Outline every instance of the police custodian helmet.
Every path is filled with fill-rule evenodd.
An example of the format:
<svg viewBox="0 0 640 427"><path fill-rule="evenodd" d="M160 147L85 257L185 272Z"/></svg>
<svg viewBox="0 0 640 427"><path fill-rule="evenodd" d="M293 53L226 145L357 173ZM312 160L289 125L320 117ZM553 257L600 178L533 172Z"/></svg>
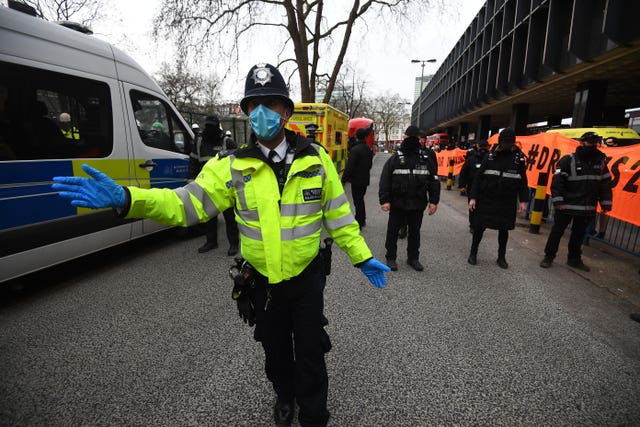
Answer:
<svg viewBox="0 0 640 427"><path fill-rule="evenodd" d="M268 96L276 96L282 98L293 113L294 107L294 103L289 97L289 91L282 76L276 67L269 64L261 63L253 66L246 77L244 97L240 102L240 106L243 112L247 115L247 108L250 98Z"/></svg>

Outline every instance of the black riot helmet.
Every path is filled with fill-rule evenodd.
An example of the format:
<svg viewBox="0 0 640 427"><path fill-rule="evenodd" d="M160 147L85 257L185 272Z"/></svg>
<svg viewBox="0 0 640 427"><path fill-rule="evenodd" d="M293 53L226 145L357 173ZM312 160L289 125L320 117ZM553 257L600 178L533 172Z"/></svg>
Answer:
<svg viewBox="0 0 640 427"><path fill-rule="evenodd" d="M294 107L294 103L289 97L289 90L279 70L270 64L261 63L253 66L246 77L244 97L240 102L240 106L243 112L247 115L247 108L250 98L270 96L279 97L283 99L293 113Z"/></svg>

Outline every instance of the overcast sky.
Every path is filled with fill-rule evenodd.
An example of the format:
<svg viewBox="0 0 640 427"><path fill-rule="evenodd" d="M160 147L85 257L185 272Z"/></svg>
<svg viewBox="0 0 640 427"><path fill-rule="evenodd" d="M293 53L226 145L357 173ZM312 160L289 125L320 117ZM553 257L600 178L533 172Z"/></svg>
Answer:
<svg viewBox="0 0 640 427"><path fill-rule="evenodd" d="M385 31L384 25L378 28L355 27L359 34L353 37L347 55L347 60L356 65L360 74L367 82L371 96L385 93L398 94L412 103L415 78L421 75L421 65L411 63L410 59L437 59L437 63L425 65L425 75L434 74L486 0L450 0L445 2L450 9L440 14L433 12L425 13L423 23L413 29L413 37L402 36L391 31ZM171 45L153 42L151 35L152 20L159 10L161 0L110 0L106 16L92 26L97 37L103 38L129 54L149 73L155 75L163 61L171 63L174 52ZM252 65L259 62L276 62L277 49L251 49L248 45L246 58L238 67L238 72L230 76L223 87L225 100L238 100L242 95L246 74ZM300 99L298 92L292 92L291 96L295 101ZM207 72L216 71L214 66L211 70L201 70ZM343 3L348 0L330 0Z"/></svg>

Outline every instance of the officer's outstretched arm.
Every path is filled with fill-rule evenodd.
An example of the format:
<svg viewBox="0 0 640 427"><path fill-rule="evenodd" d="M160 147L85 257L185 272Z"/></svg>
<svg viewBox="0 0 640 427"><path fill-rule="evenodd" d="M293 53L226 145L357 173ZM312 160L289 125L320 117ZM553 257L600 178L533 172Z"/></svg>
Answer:
<svg viewBox="0 0 640 427"><path fill-rule="evenodd" d="M71 201L71 205L79 207L83 207L95 209L111 207L115 209L122 208L126 202L126 194L124 188L118 184L105 174L83 163L82 168L91 178L66 176L53 178L54 183L52 189L59 192L60 196Z"/></svg>

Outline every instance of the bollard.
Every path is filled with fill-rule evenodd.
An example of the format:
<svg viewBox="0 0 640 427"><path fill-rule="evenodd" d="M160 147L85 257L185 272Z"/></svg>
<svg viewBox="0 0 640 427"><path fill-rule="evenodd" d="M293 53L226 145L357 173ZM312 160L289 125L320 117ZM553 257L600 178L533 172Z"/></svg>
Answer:
<svg viewBox="0 0 640 427"><path fill-rule="evenodd" d="M451 191L453 180L453 179L454 159L450 159L449 161L448 172L447 181L447 185L446 189Z"/></svg>
<svg viewBox="0 0 640 427"><path fill-rule="evenodd" d="M540 172L538 176L538 180L534 198L533 209L532 209L529 232L535 234L539 234L539 232L543 214L546 195L546 190L548 179L548 172Z"/></svg>

